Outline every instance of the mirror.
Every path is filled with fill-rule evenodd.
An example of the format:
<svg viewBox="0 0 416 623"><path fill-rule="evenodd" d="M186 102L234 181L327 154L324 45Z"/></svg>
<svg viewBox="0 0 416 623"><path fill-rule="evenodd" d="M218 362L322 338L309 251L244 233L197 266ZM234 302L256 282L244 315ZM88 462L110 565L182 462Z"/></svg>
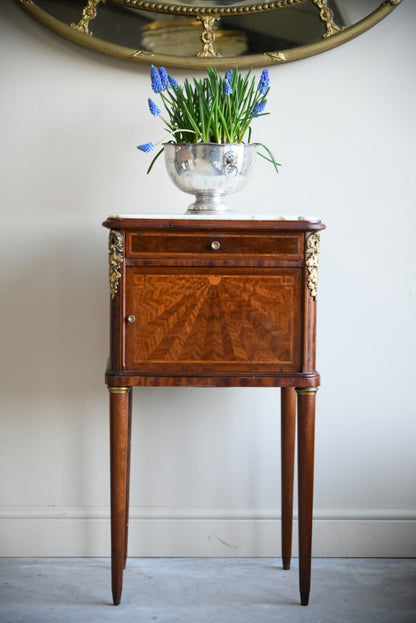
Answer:
<svg viewBox="0 0 416 623"><path fill-rule="evenodd" d="M260 0L256 3L251 0L169 0L165 3L148 0L16 0L21 7L40 23L70 41L109 55L133 62L170 67L199 69L211 65L223 70L235 66L242 68L270 65L298 60L333 48L365 32L394 10L401 0L354 0Z"/></svg>

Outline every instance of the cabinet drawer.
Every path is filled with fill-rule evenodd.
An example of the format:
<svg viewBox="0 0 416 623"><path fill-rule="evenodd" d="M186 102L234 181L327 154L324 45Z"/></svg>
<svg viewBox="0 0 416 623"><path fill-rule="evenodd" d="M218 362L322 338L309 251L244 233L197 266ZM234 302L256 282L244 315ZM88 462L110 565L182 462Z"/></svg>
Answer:
<svg viewBox="0 0 416 623"><path fill-rule="evenodd" d="M271 234L267 232L256 234L245 234L225 232L180 232L164 233L147 232L129 232L127 236L126 255L130 258L173 258L194 256L199 257L238 257L255 258L270 257L276 259L301 259L303 254L303 235L295 233L281 234Z"/></svg>

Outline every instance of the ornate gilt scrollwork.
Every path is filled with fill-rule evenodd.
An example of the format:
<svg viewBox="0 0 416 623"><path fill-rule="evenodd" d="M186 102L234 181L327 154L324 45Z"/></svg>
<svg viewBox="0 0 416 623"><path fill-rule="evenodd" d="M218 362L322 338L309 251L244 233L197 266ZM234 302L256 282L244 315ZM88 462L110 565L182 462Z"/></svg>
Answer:
<svg viewBox="0 0 416 623"><path fill-rule="evenodd" d="M96 7L101 2L105 2L105 0L88 0L88 4L84 7L81 20L77 23L71 23L70 26L74 29L79 31L84 34L88 36L92 36L92 33L89 29L89 22L95 18L97 14Z"/></svg>
<svg viewBox="0 0 416 623"><path fill-rule="evenodd" d="M219 15L197 15L197 19L202 22L203 28L201 39L203 44L203 48L201 52L197 53L197 57L206 57L210 58L219 56L214 49L215 34L214 29L214 23L219 20Z"/></svg>
<svg viewBox="0 0 416 623"><path fill-rule="evenodd" d="M320 237L319 233L311 233L306 237L305 260L305 265L307 269L307 286L310 291L312 298L316 299L317 294L318 278L319 255L320 241Z"/></svg>
<svg viewBox="0 0 416 623"><path fill-rule="evenodd" d="M120 268L123 261L123 238L120 232L116 230L110 230L109 237L109 279L111 298L114 299L117 293L120 277L121 277Z"/></svg>
<svg viewBox="0 0 416 623"><path fill-rule="evenodd" d="M136 59L144 57L152 57L155 55L151 52L150 52L143 50L133 50L135 51L131 53L130 57L132 58L136 58Z"/></svg>
<svg viewBox="0 0 416 623"><path fill-rule="evenodd" d="M323 36L323 38L327 38L343 30L343 28L336 25L333 19L333 12L327 5L327 0L313 0L313 3L319 8L320 12L320 19L324 22L326 27L326 31Z"/></svg>
<svg viewBox="0 0 416 623"><path fill-rule="evenodd" d="M285 54L282 52L277 51L275 52L265 53L265 57L266 56L274 62L279 63L287 62L286 61L287 59Z"/></svg>

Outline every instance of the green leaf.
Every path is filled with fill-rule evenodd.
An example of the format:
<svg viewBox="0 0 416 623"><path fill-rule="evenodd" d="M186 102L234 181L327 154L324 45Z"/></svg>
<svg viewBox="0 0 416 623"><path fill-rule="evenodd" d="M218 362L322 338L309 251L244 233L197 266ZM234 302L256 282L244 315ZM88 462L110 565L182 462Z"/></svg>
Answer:
<svg viewBox="0 0 416 623"><path fill-rule="evenodd" d="M269 148L262 143L256 143L257 145L261 147L265 150L269 157L265 155L258 151L257 152L259 156L272 163L275 169L276 173L279 173L278 166L283 166L279 163L277 163L272 153Z"/></svg>
<svg viewBox="0 0 416 623"><path fill-rule="evenodd" d="M151 171L156 161L164 150L163 146L162 149L155 155L150 164L147 170L146 174L149 174Z"/></svg>

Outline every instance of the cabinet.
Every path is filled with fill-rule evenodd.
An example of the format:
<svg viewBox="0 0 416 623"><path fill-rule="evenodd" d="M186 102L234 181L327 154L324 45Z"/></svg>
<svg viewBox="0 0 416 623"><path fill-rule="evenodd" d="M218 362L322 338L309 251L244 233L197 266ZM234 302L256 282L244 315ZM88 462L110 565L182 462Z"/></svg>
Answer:
<svg viewBox="0 0 416 623"><path fill-rule="evenodd" d="M112 540L112 583L114 604L120 603L123 573L127 555L132 387L137 386L281 387L282 522L282 551L284 568L289 569L291 555L294 457L296 418L298 423L298 483L300 586L301 604L308 604L310 585L315 399L320 380L315 368L315 334L319 233L325 226L318 220L257 218L163 217L110 217L102 224L109 229L109 276L111 299L111 324L110 357L106 377L110 398L111 508Z"/></svg>

